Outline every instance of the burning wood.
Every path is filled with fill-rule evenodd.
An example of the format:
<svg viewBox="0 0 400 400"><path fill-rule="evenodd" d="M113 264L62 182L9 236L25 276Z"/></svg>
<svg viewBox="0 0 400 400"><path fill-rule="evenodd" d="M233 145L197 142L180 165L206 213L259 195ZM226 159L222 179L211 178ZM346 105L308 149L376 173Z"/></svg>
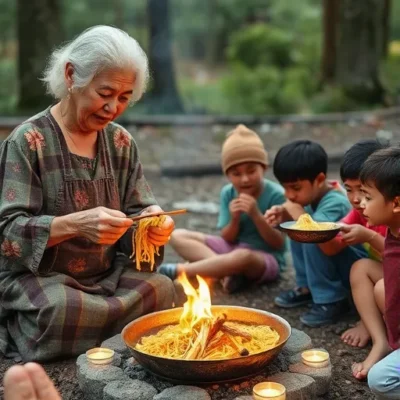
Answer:
<svg viewBox="0 0 400 400"><path fill-rule="evenodd" d="M204 354L207 347L211 341L222 327L227 318L226 314L222 314L222 316L218 316L212 323L203 324L195 342L192 347L187 353L184 358L187 359L195 359L202 358L203 354Z"/></svg>
<svg viewBox="0 0 400 400"><path fill-rule="evenodd" d="M248 333L241 330L237 328L225 325L221 327L221 329L222 331L232 336L239 336L243 337L246 341L250 341L252 338L252 336Z"/></svg>
<svg viewBox="0 0 400 400"><path fill-rule="evenodd" d="M227 336L232 344L233 346L241 356L245 356L249 355L249 351L239 343L237 341L234 336L230 335L227 335Z"/></svg>
<svg viewBox="0 0 400 400"><path fill-rule="evenodd" d="M227 314L221 314L215 317L212 312L210 294L206 281L197 275L199 286L196 290L190 283L184 274L179 279L184 289L187 299L180 317L179 324L169 325L161 330L157 334L142 338L140 342L135 345L137 349L146 353L162 357L189 360L208 360L229 359L238 355L243 356L263 351L276 346L279 340L279 334L272 328L266 325L245 324L234 321L227 322Z"/></svg>

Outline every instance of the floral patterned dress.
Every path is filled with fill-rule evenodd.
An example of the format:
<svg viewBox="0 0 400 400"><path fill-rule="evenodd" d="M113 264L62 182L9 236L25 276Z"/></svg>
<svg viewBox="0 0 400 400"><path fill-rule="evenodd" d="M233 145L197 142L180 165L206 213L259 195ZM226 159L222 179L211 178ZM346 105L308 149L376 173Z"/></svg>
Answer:
<svg viewBox="0 0 400 400"><path fill-rule="evenodd" d="M16 128L0 147L0 353L6 354L17 351L24 360L48 360L53 358L80 354L121 330L130 321L146 313L171 307L173 303L174 291L171 281L165 277L147 272L138 272L129 257L132 251L132 230L128 231L115 245L98 245L82 237L70 239L50 248L46 248L50 232L50 226L54 217L100 206L120 210L129 215L134 215L156 202L143 174L136 145L131 135L118 124L111 123L99 133L97 157L93 160L70 153L62 133L49 108ZM159 256L156 263L162 262Z"/></svg>

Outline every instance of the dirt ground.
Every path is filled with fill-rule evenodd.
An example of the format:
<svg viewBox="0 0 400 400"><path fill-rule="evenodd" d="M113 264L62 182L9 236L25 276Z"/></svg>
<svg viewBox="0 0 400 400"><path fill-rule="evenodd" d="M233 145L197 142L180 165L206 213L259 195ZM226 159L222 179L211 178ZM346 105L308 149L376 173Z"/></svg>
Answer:
<svg viewBox="0 0 400 400"><path fill-rule="evenodd" d="M360 361L367 355L368 349L356 349L344 344L340 339L340 333L357 320L342 322L335 325L316 329L310 329L303 326L299 320L299 315L306 309L283 310L274 306L273 299L280 290L292 287L294 281L292 268L288 267L279 282L267 286L253 287L233 295L225 295L217 285L212 289L212 298L213 304L228 304L246 306L266 310L278 314L284 318L294 327L305 331L313 340L314 346L326 348L330 353L333 366L333 377L330 392L323 399L361 399L366 400L375 398L370 392L365 382L361 383L352 378L350 368L353 361ZM172 208L174 201L192 199L217 202L220 187L225 182L224 178L216 176L212 177L169 179L150 175L149 181L161 205L166 209ZM79 388L75 375L75 359L64 361L48 363L45 368L59 389L64 400L83 400L83 395ZM208 232L215 232L216 215L201 213L192 213L175 218L177 226ZM4 372L15 362L3 359L0 364L0 378L2 379ZM170 248L166 250L166 261L176 261L177 259ZM0 386L0 400L4 389ZM332 176L336 177L338 173L334 172Z"/></svg>

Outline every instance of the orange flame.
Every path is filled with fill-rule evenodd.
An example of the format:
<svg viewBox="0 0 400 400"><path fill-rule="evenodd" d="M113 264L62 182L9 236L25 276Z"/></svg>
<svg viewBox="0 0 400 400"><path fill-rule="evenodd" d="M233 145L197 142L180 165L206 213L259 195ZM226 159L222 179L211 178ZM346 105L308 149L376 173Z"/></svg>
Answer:
<svg viewBox="0 0 400 400"><path fill-rule="evenodd" d="M186 273L179 274L178 280L182 285L188 301L183 306L183 311L180 318L180 327L184 333L190 333L195 327L204 322L213 320L214 318L211 311L211 298L208 286L204 279L199 276L196 276L199 286L198 291L193 287L187 278Z"/></svg>

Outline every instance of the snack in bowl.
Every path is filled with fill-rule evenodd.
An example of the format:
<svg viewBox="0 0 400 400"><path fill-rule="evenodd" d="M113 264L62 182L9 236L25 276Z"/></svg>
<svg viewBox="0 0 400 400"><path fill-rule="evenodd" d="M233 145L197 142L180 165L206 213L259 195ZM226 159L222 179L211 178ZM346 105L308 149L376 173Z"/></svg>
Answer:
<svg viewBox="0 0 400 400"><path fill-rule="evenodd" d="M334 238L340 232L340 224L329 222L315 222L309 214L302 214L297 221L291 221L280 224L280 230L288 234L289 238L295 241L305 243L321 243L326 242Z"/></svg>

